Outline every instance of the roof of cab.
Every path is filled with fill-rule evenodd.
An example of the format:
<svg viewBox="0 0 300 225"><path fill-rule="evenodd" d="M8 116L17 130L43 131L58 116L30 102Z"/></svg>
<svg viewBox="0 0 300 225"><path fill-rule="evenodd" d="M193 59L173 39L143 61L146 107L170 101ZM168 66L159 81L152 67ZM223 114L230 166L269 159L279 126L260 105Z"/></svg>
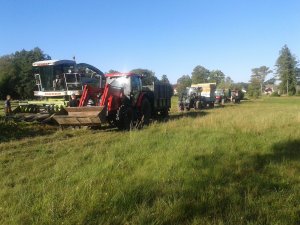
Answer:
<svg viewBox="0 0 300 225"><path fill-rule="evenodd" d="M105 74L105 77L115 77L130 76L141 76L141 75L134 73L128 72L130 73L113 73Z"/></svg>
<svg viewBox="0 0 300 225"><path fill-rule="evenodd" d="M73 60L45 60L41 61L38 61L33 63L32 66L36 67L37 66L48 66L53 65L68 64L73 64L77 63Z"/></svg>

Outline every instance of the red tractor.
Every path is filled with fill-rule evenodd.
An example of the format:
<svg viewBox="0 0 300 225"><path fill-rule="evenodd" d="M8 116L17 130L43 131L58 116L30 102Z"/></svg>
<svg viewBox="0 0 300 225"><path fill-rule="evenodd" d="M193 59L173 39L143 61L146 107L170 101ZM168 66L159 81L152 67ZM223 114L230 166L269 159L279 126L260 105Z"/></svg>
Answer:
<svg viewBox="0 0 300 225"><path fill-rule="evenodd" d="M139 127L149 124L150 119L158 115L163 116L167 116L171 105L172 88L170 84L155 82L151 85L147 86L142 86L142 76L134 73L115 73L111 74L106 74L106 84L104 89L99 89L87 86L86 86L80 101L79 107L73 108L67 107L68 116L54 116L54 119L62 126L98 126L106 122L121 129L129 129L132 127ZM90 101L96 103L92 106L87 106Z"/></svg>

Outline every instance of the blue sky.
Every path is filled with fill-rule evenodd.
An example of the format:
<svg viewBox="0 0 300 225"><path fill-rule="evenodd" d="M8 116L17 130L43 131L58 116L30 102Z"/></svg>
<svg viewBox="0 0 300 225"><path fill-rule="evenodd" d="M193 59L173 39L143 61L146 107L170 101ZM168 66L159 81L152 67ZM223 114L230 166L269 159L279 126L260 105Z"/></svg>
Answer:
<svg viewBox="0 0 300 225"><path fill-rule="evenodd" d="M96 66L105 72L111 69L126 71L136 68L145 68L153 70L158 77L165 73L174 84L182 74L190 74L196 65L201 65L210 70L219 69L236 81L248 81L251 73L252 68L265 65L273 69L280 50L286 44L296 56L300 57L300 0L174 0L105 0L87 0L83 1L59 0L0 0L0 55L9 54L22 49L29 50L37 46L54 59L70 59L75 55L78 62L85 62Z"/></svg>

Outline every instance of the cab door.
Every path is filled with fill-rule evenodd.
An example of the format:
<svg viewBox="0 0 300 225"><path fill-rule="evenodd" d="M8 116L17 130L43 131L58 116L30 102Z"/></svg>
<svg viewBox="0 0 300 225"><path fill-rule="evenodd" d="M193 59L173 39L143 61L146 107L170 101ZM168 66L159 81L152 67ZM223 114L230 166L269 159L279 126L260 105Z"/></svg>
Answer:
<svg viewBox="0 0 300 225"><path fill-rule="evenodd" d="M140 77L138 76L132 76L131 79L131 101L134 106L137 102L139 96L142 90L142 86Z"/></svg>
<svg viewBox="0 0 300 225"><path fill-rule="evenodd" d="M41 81L40 74L36 74L34 75L35 77L35 81L38 88L38 91L42 91L42 86Z"/></svg>

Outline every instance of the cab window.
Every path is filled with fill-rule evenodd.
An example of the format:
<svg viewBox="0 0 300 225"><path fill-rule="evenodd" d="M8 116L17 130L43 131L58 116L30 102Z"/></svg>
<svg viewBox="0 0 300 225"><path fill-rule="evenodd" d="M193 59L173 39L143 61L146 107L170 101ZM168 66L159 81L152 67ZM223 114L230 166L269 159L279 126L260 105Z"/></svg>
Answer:
<svg viewBox="0 0 300 225"><path fill-rule="evenodd" d="M139 77L137 76L133 76L131 80L132 92L140 92L141 90L141 81Z"/></svg>

